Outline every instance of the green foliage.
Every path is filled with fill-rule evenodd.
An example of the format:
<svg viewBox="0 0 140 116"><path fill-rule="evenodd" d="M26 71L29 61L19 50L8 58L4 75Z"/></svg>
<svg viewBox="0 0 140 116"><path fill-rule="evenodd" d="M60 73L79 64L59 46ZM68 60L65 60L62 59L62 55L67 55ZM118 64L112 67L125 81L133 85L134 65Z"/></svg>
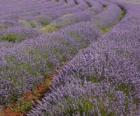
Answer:
<svg viewBox="0 0 140 116"><path fill-rule="evenodd" d="M38 27L37 26L36 22L32 21L30 22L29 22L31 27L34 28Z"/></svg>
<svg viewBox="0 0 140 116"><path fill-rule="evenodd" d="M93 83L98 83L102 81L100 80L95 76L92 76L94 77L91 77L90 81Z"/></svg>
<svg viewBox="0 0 140 116"><path fill-rule="evenodd" d="M93 102L91 102L88 100L81 100L80 104L81 103L82 103L82 107L79 103L79 109L81 113L83 112L87 112L91 111L94 107L92 103Z"/></svg>
<svg viewBox="0 0 140 116"><path fill-rule="evenodd" d="M103 101L99 102L98 103L98 107L100 111L101 115L102 116L116 116L116 114L112 112L109 112L108 110L103 103Z"/></svg>
<svg viewBox="0 0 140 116"><path fill-rule="evenodd" d="M45 26L49 25L49 22L47 20L43 20L39 22L42 24L40 25Z"/></svg>
<svg viewBox="0 0 140 116"><path fill-rule="evenodd" d="M41 29L42 33L43 32L51 33L54 32L58 30L58 27L55 25L49 24L51 25L47 25L42 28Z"/></svg>
<svg viewBox="0 0 140 116"><path fill-rule="evenodd" d="M133 86L126 83L122 83L116 87L116 90L121 91L123 91L127 97L134 89L134 87Z"/></svg>
<svg viewBox="0 0 140 116"><path fill-rule="evenodd" d="M82 116L83 113L87 113L91 111L94 107L94 104L93 106L92 102L89 101L89 100L80 98L75 101L71 98L67 98L67 102L68 106L66 110L64 111L65 113L63 114L73 116L75 114L80 113ZM74 109L73 104L76 104L77 107L75 108Z"/></svg>
<svg viewBox="0 0 140 116"><path fill-rule="evenodd" d="M44 77L48 77L54 70L55 66L53 62L49 59L49 56L52 56L52 50L56 48L51 49L53 48L49 49L49 48L44 51L40 51L40 49L36 48L32 49L28 48L30 49L27 48L24 52L24 54L31 56L32 56L32 62L36 62L35 63L34 67L30 67L32 68L27 70L29 72L30 70L30 74L34 75L32 76L36 76L34 77L41 75L39 74L44 75L46 76ZM45 68L45 70L40 71L40 67L42 67L42 63L39 62L42 61L43 61ZM55 52L54 55L56 55ZM35 75L32 74L37 74ZM38 73L39 75L37 75Z"/></svg>
<svg viewBox="0 0 140 116"><path fill-rule="evenodd" d="M81 48L84 48L87 47L88 44L89 44L89 41L86 40L86 41L84 37L82 37L82 35L79 34L77 32L68 32L68 35L70 35L75 41L80 43L80 46L79 46L80 48L77 49L81 49ZM85 40L85 41L84 40Z"/></svg>
<svg viewBox="0 0 140 116"><path fill-rule="evenodd" d="M101 32L104 34L110 31L111 29L106 27L102 27L101 29L100 27Z"/></svg>
<svg viewBox="0 0 140 116"><path fill-rule="evenodd" d="M100 78L96 75L87 75L86 77L86 81L87 80L93 83L99 83L105 79L103 78L101 78L100 76Z"/></svg>
<svg viewBox="0 0 140 116"><path fill-rule="evenodd" d="M10 56L6 58L6 61L10 64L12 65L8 65L12 67L9 67L9 70L13 71L11 70L15 71L14 70L17 72L20 72L25 71L29 73L31 75L36 77L40 75L39 72L35 71L30 64L23 62L17 60L15 56Z"/></svg>
<svg viewBox="0 0 140 116"><path fill-rule="evenodd" d="M25 27L32 28L36 28L37 26L37 22L34 20L19 20L19 24L20 22L22 26L23 25Z"/></svg>
<svg viewBox="0 0 140 116"><path fill-rule="evenodd" d="M126 14L125 10L123 10L121 11L120 20L126 15Z"/></svg>
<svg viewBox="0 0 140 116"><path fill-rule="evenodd" d="M54 55L60 62L61 63L66 62L68 58L67 58L66 54L63 53L63 49L62 51L61 49L56 47L55 49L55 47L51 49L52 53L53 55L54 53Z"/></svg>
<svg viewBox="0 0 140 116"><path fill-rule="evenodd" d="M23 40L23 37L19 35L15 34L4 34L6 35L1 35L0 37L0 41L4 41L13 42L19 42Z"/></svg>
<svg viewBox="0 0 140 116"><path fill-rule="evenodd" d="M98 83L99 82L97 78L95 77L93 77L91 81L93 83Z"/></svg>
<svg viewBox="0 0 140 116"><path fill-rule="evenodd" d="M22 101L24 100L20 101L19 102L17 105L16 109L13 109L14 111L19 112L23 112L24 113L31 110L32 106L32 103L29 101Z"/></svg>
<svg viewBox="0 0 140 116"><path fill-rule="evenodd" d="M127 97L125 100L125 110L128 111L129 103L130 102Z"/></svg>
<svg viewBox="0 0 140 116"><path fill-rule="evenodd" d="M6 74L4 75L8 77L8 81L9 79L11 83L12 81L12 84L16 87L22 88L24 85L24 80L25 82L23 74L25 74L25 72L27 72L26 74L32 77L38 77L40 76L40 72L39 71L34 69L30 64L22 62L20 62L14 57L16 56L10 56L12 57L7 57L6 60L9 65L6 67L2 67L5 68L6 72L3 72ZM20 79L19 81L17 78L18 76ZM11 73L6 73L9 72Z"/></svg>
<svg viewBox="0 0 140 116"><path fill-rule="evenodd" d="M82 41L82 38L78 33L74 32L69 32L68 34L76 40L78 41Z"/></svg>
<svg viewBox="0 0 140 116"><path fill-rule="evenodd" d="M15 92L10 98L10 102L13 103L17 101L19 97L19 95Z"/></svg>

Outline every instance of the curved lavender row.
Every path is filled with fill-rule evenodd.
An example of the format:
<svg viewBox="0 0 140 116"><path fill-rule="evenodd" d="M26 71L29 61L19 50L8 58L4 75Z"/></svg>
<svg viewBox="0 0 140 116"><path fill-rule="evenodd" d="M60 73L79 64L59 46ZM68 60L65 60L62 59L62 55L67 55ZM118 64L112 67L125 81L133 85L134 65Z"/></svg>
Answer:
<svg viewBox="0 0 140 116"><path fill-rule="evenodd" d="M18 95L31 90L39 83L45 78L41 76L49 77L47 76L51 75L58 68L62 66L64 62L65 62L72 59L72 58L78 51L80 49L88 46L92 40L96 40L99 35L98 31L94 26L89 23L84 23L84 22L72 26L65 29L61 32L49 34L46 38L45 36L41 36L35 39L32 39L26 40L20 44L9 49L8 48L2 51L1 50L0 65L0 83L3 83L3 81L7 81L14 87L10 88L8 86L4 88L4 87L0 88L1 95L1 99L0 104L4 104L10 101L12 96L18 96ZM66 30L67 34L64 34ZM12 90L16 90L16 93ZM3 93L4 90L7 93Z"/></svg>
<svg viewBox="0 0 140 116"><path fill-rule="evenodd" d="M27 16L31 14L27 12L27 14L22 15L22 11L21 10L20 14L16 14L18 13L15 14L20 17L19 18L18 20L14 18L13 20L16 20L16 22L20 23L17 25L21 26L32 27L30 26L39 27L42 25L40 23L42 19L43 22L47 22L49 23L52 19L56 19L55 18L65 14L68 13L78 12L87 8L88 8L87 5L86 5L82 3L83 4L80 4L74 7L74 5L72 4L65 5L61 4L56 7L56 9L53 8L43 9L41 7L39 12L42 13L35 16L36 17L32 16ZM38 9L35 11L33 8L33 12L36 12L38 11ZM34 14L36 13L32 13ZM11 18L10 16L9 18ZM95 9L96 11L96 8ZM59 10L60 9L62 10ZM55 11L57 12L54 12Z"/></svg>
<svg viewBox="0 0 140 116"><path fill-rule="evenodd" d="M50 25L57 26L55 27L62 28L66 26L74 24L79 22L86 21L84 22L89 21L92 19L94 19L94 14L95 16L94 9L91 8L83 11L82 11L74 13L72 13L64 15L63 16L58 18L50 23Z"/></svg>
<svg viewBox="0 0 140 116"><path fill-rule="evenodd" d="M48 10L52 9L54 11L60 7L61 8L61 7L64 7L66 4L61 4L64 3L64 1L61 3L61 1L59 1L58 3L56 2L56 5L54 4L55 2L50 2L51 4L46 4L47 6L44 5L43 7L45 7ZM31 9L28 8L26 8L26 6L28 6L28 5L25 5L25 8L24 7L23 8L21 8L21 11L22 9L26 9L30 11L30 10L35 10L35 11L38 10L37 7L34 8L32 5ZM39 8L41 8L41 9L38 9L41 10L42 8L41 7L42 7L42 5L38 5L39 6ZM55 6L51 6L51 4ZM23 2L23 3L26 3L26 2ZM24 6L23 4L22 6ZM56 9L53 9L56 8ZM24 11L27 12L27 11ZM13 13L12 13L13 16ZM59 5L61 5L59 6ZM47 7L47 6L49 6ZM20 11L22 13L22 12ZM11 12L10 13L11 14ZM32 3L32 2L31 2ZM44 4L44 3L43 3ZM17 10L17 9L16 9ZM8 10L9 11L9 10ZM16 12L17 13L17 12ZM5 13L4 14L5 14ZM6 14L7 14L7 13Z"/></svg>
<svg viewBox="0 0 140 116"><path fill-rule="evenodd" d="M60 7L57 3L58 6L56 6L55 5L56 9L52 8L46 9L48 8L41 8L41 6L38 8L37 9L33 9L33 11L32 12L28 11L29 12L25 11L25 14L22 10L19 15L16 11L16 13L15 17L20 17L18 18L11 19L11 16L9 17L10 19L2 19L5 20L10 20L16 22L15 24L12 24L12 27L16 26L18 23L18 26L29 27L27 28L34 26L32 27L37 27L41 26L41 21L48 22L49 24L49 22L52 18L56 18L57 17L57 13L55 14L54 12L55 10L58 11L61 9L63 12L63 9L67 9L75 6L73 5L63 5L62 3ZM6 26L5 24L2 25L4 29L4 26ZM7 25L8 26L11 26L9 25L11 24Z"/></svg>
<svg viewBox="0 0 140 116"><path fill-rule="evenodd" d="M18 26L23 26L24 27L25 26L25 27L28 27L28 28L31 27L33 25L33 26L36 26L39 27L42 26L40 24L37 24L36 20L35 22L33 22L31 21L31 22L30 21L26 21L26 20L19 20L19 23L21 23L21 24L19 24ZM61 6L65 8L66 7L67 10L72 5L68 6L68 5L65 6L65 5L63 5L61 4L60 6ZM46 16L44 19L41 20L47 20ZM4 46L8 46L4 44ZM13 29L17 27L14 27ZM59 6L57 6L59 8ZM15 22L17 22L16 20ZM17 23L15 23L16 25ZM6 30L9 31L9 30ZM82 8L82 7L80 6ZM19 34L17 33L17 34ZM74 7L74 6L73 6ZM78 7L79 8L79 7ZM51 8L52 9L52 8ZM49 12L49 11L48 11ZM45 18L46 18L46 19ZM4 25L5 26L5 25ZM9 26L9 25L8 25ZM14 26L15 26L15 25ZM30 30L29 31L30 31Z"/></svg>
<svg viewBox="0 0 140 116"><path fill-rule="evenodd" d="M53 7L48 8L44 6L43 8L41 5L37 7L30 9L31 8L26 8L28 9L24 11L21 7L21 11L19 12L12 13L12 15L13 16L10 16L11 14L10 12L9 15L9 17L14 17L14 16L17 17L15 16L22 17L27 17L27 16L31 17L32 16L36 16L38 14L39 15L43 13L44 14L49 12L53 12L52 13L56 10L66 8L68 8L68 6L70 7L72 5L66 5L65 5L61 3L62 4L58 3L60 4L57 4ZM3 14L2 16L4 17Z"/></svg>
<svg viewBox="0 0 140 116"><path fill-rule="evenodd" d="M121 8L114 4L111 4L107 6L108 7L104 10L105 11L101 13L96 17L97 21L97 25L102 28L107 28L112 26L118 22L119 22L123 11L122 12Z"/></svg>
<svg viewBox="0 0 140 116"><path fill-rule="evenodd" d="M10 11L10 15L12 14L12 16L10 16L9 17L11 21L12 18L13 17L13 20L16 20L18 22L17 18L15 17L19 17L19 19L25 19L26 22L26 19L31 20L32 20L36 17L44 17L45 20L49 22L53 19L54 19L67 13L77 12L88 8L89 7L85 4L80 4L75 7L75 5L71 4L63 4L58 2L55 6L54 4L54 7L48 7L50 8L45 7L45 8L40 5L37 9L36 7L31 10L28 7L23 13L23 11L18 12L20 13L16 12L15 11L15 15L12 13ZM22 10L22 8L20 9ZM28 13L27 11L28 9ZM33 12L30 12L31 11ZM34 16L35 15L37 16Z"/></svg>
<svg viewBox="0 0 140 116"><path fill-rule="evenodd" d="M49 12L49 9L52 14L54 11L59 9L59 10L61 9L62 11L62 8L67 8L71 6L74 7L74 5L60 3L59 1L57 4L53 4L55 3L53 2L48 3L47 1L48 4L45 3L47 2L43 2L43 6L42 4L37 5L35 4L36 5L31 4L35 2L29 2L31 3L21 1L21 3L19 2L20 3L19 5L17 1L17 4L15 1L14 4L11 6L13 6L10 10L10 7L9 10L7 6L6 10L7 9L5 12L7 11L9 12L3 14L6 14L10 19L10 21L13 17L13 20L16 20L17 21L16 17L19 17L19 19L26 18L24 19L29 19L29 17L33 19L35 16L39 16L43 14L46 15L44 14L49 15L45 13L48 12ZM18 11L16 6L16 9L15 9L13 5L15 5L16 3L18 7L19 6L18 8L20 9ZM2 15L1 15L2 16L0 17L5 19L7 17L3 18L5 17ZM51 5L51 4L55 6L53 8ZM15 12L15 13L11 11L14 10ZM25 4L23 3L29 3L27 4L23 5ZM27 5L30 4L32 5ZM25 5L25 9L24 7ZM11 15L12 13L12 16Z"/></svg>
<svg viewBox="0 0 140 116"><path fill-rule="evenodd" d="M64 11L62 10L55 12L56 14L53 14L52 13L47 15L49 15L48 20L52 20L56 18L66 14L68 13L69 14L77 12L77 13L82 11L88 9L89 7L86 4L78 4L77 6L71 8L64 9ZM96 11L96 9L101 9L97 7L95 8L95 11ZM100 5L99 7L101 7ZM93 9L94 10L94 8ZM97 10L97 11L99 11ZM51 18L51 17L53 17ZM63 11L63 12L62 11ZM98 13L98 12L97 12ZM51 22L51 21L50 22Z"/></svg>
<svg viewBox="0 0 140 116"><path fill-rule="evenodd" d="M113 28L112 32L108 34L95 43L94 41L91 46L84 50L83 50L66 65L65 66L60 73L56 76L50 93L46 93L45 97L39 103L32 111L27 114L29 116L46 116L44 115L52 116L57 114L62 115L107 115L120 116L118 115L127 116L125 115L132 116L139 116L139 111L138 113L139 107L140 91L140 73L139 69L140 63L139 64L140 54L140 49L139 42L140 32L139 34L140 26L140 16L139 14L140 8L134 7L130 5L127 7L122 5L127 11L127 15L118 25ZM127 25L131 27L133 28L127 28ZM84 88L86 85L88 89ZM101 89L96 89L99 87ZM97 95L99 97L94 97ZM84 84L88 82L88 84Z"/></svg>
<svg viewBox="0 0 140 116"><path fill-rule="evenodd" d="M31 1L30 2L28 1L29 2L25 1L17 1L19 0L15 1L11 2L13 3L9 2L8 3L6 2L7 5L1 4L4 5L0 7L2 9L3 9L4 6L5 8L4 12L1 12L5 15L6 13L6 15L10 14L8 15L12 14L10 13L14 14L14 12L18 14L20 14L17 12L21 12L26 11L26 12L34 9L37 8L38 5L41 9L42 6L42 8L46 7L47 9L47 6L55 5L55 3L53 2L47 3L49 2L43 2L43 5L42 3L40 4L39 4L34 1L35 2ZM17 7L14 6L17 5ZM2 13L1 15L3 16ZM0 10L2 11L4 10ZM33 4L34 3L36 4ZM58 3L57 4L58 6Z"/></svg>
<svg viewBox="0 0 140 116"><path fill-rule="evenodd" d="M10 15L12 14L12 16L9 16L9 18L9 19L8 18L7 16L7 18L4 18L2 14L1 13L1 17L3 20L11 20L14 19L12 20L16 22L17 25L18 20L16 19L21 18L23 17L21 17L23 12L27 13L26 12L29 14L30 11L32 11L34 15L36 12L36 16L40 10L43 9L48 9L46 5L44 4L47 2L45 2L42 4L38 5L38 7L34 7L33 2L34 4L33 0L32 2L27 1L29 2L22 1L18 2L19 1L14 1L13 4L11 2L7 2L9 3L7 6L7 8L4 8L5 9L7 10L3 10L6 11L4 12L8 11L8 12L3 14ZM8 10L8 7L11 7L12 6L13 6L11 9L9 8ZM15 12L15 14L11 11L14 10ZM51 4L49 4L48 3L48 7L50 5L51 7ZM53 6L55 4L53 3L52 3ZM15 4L17 7L14 6ZM7 5L3 5L5 6ZM2 10L0 10L2 11L4 11ZM9 11L10 13L8 13ZM58 6L58 3L57 4ZM2 8L3 9L3 6Z"/></svg>
<svg viewBox="0 0 140 116"><path fill-rule="evenodd" d="M6 3L7 5L3 5L2 3L3 6L1 6L0 8L3 9L3 7L4 6L6 9L4 12L1 13L6 14L10 14L8 12L12 13L17 12L15 13L20 12L26 11L25 12L33 10L40 10L38 9L42 7L43 8L47 8L48 9L49 8L56 7L60 5L61 5L61 6L65 4L49 1L51 2L42 1L44 2L38 1L39 2L35 1L37 2L33 1L27 1L29 2L25 1L22 1L24 0L20 1L16 0L18 1L13 1L12 3L10 2ZM14 6L17 5L17 7Z"/></svg>
<svg viewBox="0 0 140 116"><path fill-rule="evenodd" d="M107 20L108 20L108 24L105 24L109 26L110 26L118 22L122 16L123 11L118 7L116 6L118 5L112 5L114 4L108 6L110 7L105 11L103 12L99 11L101 12L98 11L99 14L96 14L97 12L98 7L94 8L94 6L90 7L89 9L85 10L82 12L81 11L79 12L73 13L72 15L72 13L64 15L63 16L58 18L50 23L50 25L54 26L58 28L61 28L66 26L80 21L95 20L96 20L97 24L101 29L106 27L104 26L106 25L104 25L106 21ZM103 16L106 15L106 17L110 16L111 17L110 21L109 18L102 18L102 16ZM43 29L45 32L45 29L47 29L45 26ZM113 13L111 12L112 10L113 12ZM97 3L99 2L94 2ZM102 20L99 20L100 19Z"/></svg>
<svg viewBox="0 0 140 116"><path fill-rule="evenodd" d="M45 15L47 16L48 14L48 20L50 21L56 18L66 14L68 13L72 13L81 11L86 9L89 7L85 4L78 4L80 5L75 5L77 6L70 8L62 9L59 11L60 10L53 11L55 10L48 12L47 11Z"/></svg>

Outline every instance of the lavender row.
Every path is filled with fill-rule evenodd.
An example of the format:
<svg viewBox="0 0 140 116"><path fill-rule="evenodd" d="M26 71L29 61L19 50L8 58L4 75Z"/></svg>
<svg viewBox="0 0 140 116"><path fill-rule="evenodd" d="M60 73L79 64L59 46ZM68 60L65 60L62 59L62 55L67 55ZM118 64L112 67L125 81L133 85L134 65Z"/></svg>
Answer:
<svg viewBox="0 0 140 116"><path fill-rule="evenodd" d="M2 34L1 40L6 40L10 42L12 41L12 42L16 41L20 40L18 41L22 41L27 38L25 37L24 36L27 36L28 38L31 38L30 36L28 37L28 34L29 35L33 34L32 39L35 36L39 35L39 32L36 31L34 32L31 31L35 30L31 28L33 28L38 29L42 27L43 25L43 29L41 30L50 30L54 28L58 28L62 27L61 28L67 25L75 23L82 21L86 21L91 20L94 16L94 11L95 11L97 10L93 7L92 7L88 9L80 12L79 10L79 12L67 14L53 21L48 25L48 22L46 16L45 18L41 18L41 17L37 19L31 20L21 20L17 21L19 22L18 26L20 27L14 27L16 26L10 21L11 22L6 22L4 21L5 24L2 25L2 27L8 28L9 25L13 26L9 29L4 30L6 29L4 29L1 33L2 33L1 36ZM19 28L19 31L24 31L23 30L23 29L21 30L20 28L21 25L24 28L30 28L25 30L27 30L27 32L25 32L27 35L23 34L19 34L21 33L19 32L18 31ZM13 34L13 32L9 32L9 30L15 31L14 32ZM15 23L17 26L16 20ZM35 32L38 33L36 35ZM24 35L23 37L20 36L23 35ZM17 33L15 33L16 31Z"/></svg>
<svg viewBox="0 0 140 116"><path fill-rule="evenodd" d="M97 42L93 42L89 47L85 49L80 51L68 64L66 64L62 70L55 78L51 92L47 93L46 94L42 101L39 101L37 106L33 110L26 115L31 116L36 116L40 115L42 116L49 115L47 116L60 115L111 115L116 116L120 115L124 116L128 115L133 116L139 116L140 92L140 82L139 61L140 57L139 52L140 54L139 39L140 35L139 31L140 27L140 23L139 21L140 17L139 12L140 8L132 5L125 5L120 2L121 6L127 11L126 17L117 25L113 29L113 30L104 37L100 38ZM127 26L133 27L129 29Z"/></svg>
<svg viewBox="0 0 140 116"><path fill-rule="evenodd" d="M96 40L99 35L98 31L97 30L94 26L89 23L80 23L70 27L61 32L49 34L46 38L46 36L38 36L40 37L34 39L26 40L20 44L18 44L15 46L9 49L1 50L0 73L0 79L1 79L0 83L7 82L11 84L12 88L7 85L7 87L3 87L3 85L0 89L1 95L1 100L0 102L1 104L9 102L12 98L12 96L18 97L17 96L33 89L38 83L42 82L43 78L46 77L46 78L50 75L54 73L54 71L61 67L65 62L72 59L72 58L79 50L88 46L92 40ZM65 34L65 30L67 31L67 34ZM12 90L14 89L15 91Z"/></svg>
<svg viewBox="0 0 140 116"><path fill-rule="evenodd" d="M116 22L119 22L122 16L124 11L123 10L122 11L120 7L114 4L109 4L111 5L107 5L105 8L105 10L96 17L97 19L97 25L101 28L108 28L116 24L118 23Z"/></svg>
<svg viewBox="0 0 140 116"><path fill-rule="evenodd" d="M80 11L75 13L71 13L64 15L63 16L56 19L52 21L51 21L49 25L53 26L59 29L70 25L75 24L79 22L86 22L92 20L94 20L95 14L94 9L91 8L83 11ZM48 25L47 25L41 29L43 29L43 30L47 29Z"/></svg>
<svg viewBox="0 0 140 116"><path fill-rule="evenodd" d="M27 21L25 20L29 21L32 20L36 19L34 20L39 19L39 21L41 17L46 20L45 22L49 21L47 22L49 22L53 19L60 16L70 12L75 12L77 8L78 12L79 11L84 9L83 5L87 6L85 4L81 5L79 5L76 7L73 6L75 5L67 4L63 4L58 2L55 6L54 4L54 7L49 7L46 6L42 7L42 5L40 5L37 7L31 9L27 7L28 8L24 8L28 10L23 11L22 6L21 8L19 7L22 11L21 10L18 14L17 9L16 10L15 14L10 12L8 17L6 18L3 17L3 14L2 16L4 20L7 19L9 20L10 17L10 20L13 20L20 23L19 21L21 20L25 21L23 20ZM9 9L7 9L7 11L12 11ZM13 14L12 15L12 16L9 15ZM7 14L9 13L4 13ZM49 6L49 4L47 5Z"/></svg>

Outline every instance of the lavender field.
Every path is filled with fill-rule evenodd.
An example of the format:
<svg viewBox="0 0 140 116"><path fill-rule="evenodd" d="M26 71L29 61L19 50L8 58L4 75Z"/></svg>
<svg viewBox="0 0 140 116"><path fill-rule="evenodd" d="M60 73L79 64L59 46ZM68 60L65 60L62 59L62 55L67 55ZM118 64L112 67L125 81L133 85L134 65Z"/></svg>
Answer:
<svg viewBox="0 0 140 116"><path fill-rule="evenodd" d="M140 4L140 0L0 0L0 116L140 116Z"/></svg>

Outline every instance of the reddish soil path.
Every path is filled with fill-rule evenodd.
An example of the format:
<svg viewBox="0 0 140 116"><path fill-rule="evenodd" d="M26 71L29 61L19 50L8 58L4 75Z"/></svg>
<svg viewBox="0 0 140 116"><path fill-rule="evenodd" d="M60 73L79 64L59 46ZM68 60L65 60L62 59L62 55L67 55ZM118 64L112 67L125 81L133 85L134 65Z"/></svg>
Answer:
<svg viewBox="0 0 140 116"><path fill-rule="evenodd" d="M36 101L42 98L44 94L48 91L52 83L53 78L52 77L54 76L50 77L45 80L44 81L44 82L40 84L36 87L34 91L25 93L21 98L21 101L27 102L31 102L32 106L33 106ZM18 101L12 104L9 105L11 106L7 106L1 113L0 111L0 116L24 116L26 112L23 112L15 111L15 109L18 109L18 103L19 105Z"/></svg>

